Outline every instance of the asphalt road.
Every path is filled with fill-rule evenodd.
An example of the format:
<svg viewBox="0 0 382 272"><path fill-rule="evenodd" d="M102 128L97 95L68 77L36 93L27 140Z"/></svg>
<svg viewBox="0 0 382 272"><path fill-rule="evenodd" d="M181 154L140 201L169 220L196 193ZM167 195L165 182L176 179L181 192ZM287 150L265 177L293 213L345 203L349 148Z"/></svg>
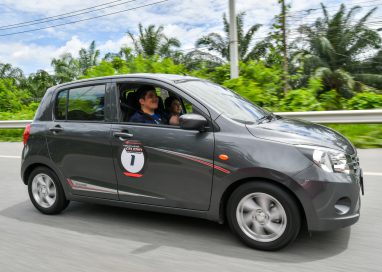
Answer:
<svg viewBox="0 0 382 272"><path fill-rule="evenodd" d="M202 220L91 204L73 203L62 214L54 216L43 215L34 208L28 198L27 189L19 178L21 143L0 143L0 271L32 272L37 271L135 271L220 271L284 271L378 271L382 271L382 149L359 150L360 161L365 173L366 194L362 199L361 218L359 222L351 227L329 232L309 234L305 232L301 233L296 242L284 250L277 252L263 252L250 249L239 242L230 232L226 226Z"/></svg>

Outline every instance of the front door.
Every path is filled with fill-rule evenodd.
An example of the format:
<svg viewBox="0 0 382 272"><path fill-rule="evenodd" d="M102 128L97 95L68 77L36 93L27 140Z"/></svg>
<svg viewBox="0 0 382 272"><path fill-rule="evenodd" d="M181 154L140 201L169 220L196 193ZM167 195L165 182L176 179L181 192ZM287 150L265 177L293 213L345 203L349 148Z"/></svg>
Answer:
<svg viewBox="0 0 382 272"><path fill-rule="evenodd" d="M118 185L119 198L123 201L197 210L205 211L209 208L212 186L214 166L213 162L214 146L214 133L212 129L204 132L184 130L175 126L121 122L112 126L112 147ZM155 82L149 82L156 87L158 94L166 92L171 87L155 85ZM192 98L186 96L187 102L196 103ZM188 109L192 111L192 106L185 107L183 103L184 110Z"/></svg>
<svg viewBox="0 0 382 272"><path fill-rule="evenodd" d="M151 126L126 124L113 125L112 130L115 136L112 141L119 195L120 200L134 202L199 210L207 210L209 206L212 184L214 139L213 132L186 131L181 129ZM124 138L124 134L131 136Z"/></svg>

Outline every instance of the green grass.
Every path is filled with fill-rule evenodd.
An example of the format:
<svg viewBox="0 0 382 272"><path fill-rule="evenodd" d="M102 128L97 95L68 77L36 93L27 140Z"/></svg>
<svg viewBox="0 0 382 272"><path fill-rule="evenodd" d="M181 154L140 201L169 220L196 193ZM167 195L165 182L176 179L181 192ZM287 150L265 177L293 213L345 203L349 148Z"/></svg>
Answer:
<svg viewBox="0 0 382 272"><path fill-rule="evenodd" d="M0 112L0 120L32 120L34 116L35 112L35 110L31 110L25 109L24 110L17 112ZM0 142L18 142L23 141L23 135L24 129L0 129Z"/></svg>
<svg viewBox="0 0 382 272"><path fill-rule="evenodd" d="M376 124L367 124L349 125L331 124L326 126L330 127L339 132L352 141L353 144L358 148L382 148L382 125ZM0 129L0 141L18 142L22 141L23 137L23 133L24 129Z"/></svg>
<svg viewBox="0 0 382 272"><path fill-rule="evenodd" d="M24 129L0 129L0 141L3 142L18 142L23 141L23 133Z"/></svg>
<svg viewBox="0 0 382 272"><path fill-rule="evenodd" d="M15 112L0 112L0 120L32 120L34 116L35 112L30 110L23 110L25 111Z"/></svg>
<svg viewBox="0 0 382 272"><path fill-rule="evenodd" d="M382 124L330 124L325 126L327 126L339 132L349 139L357 148L382 148Z"/></svg>

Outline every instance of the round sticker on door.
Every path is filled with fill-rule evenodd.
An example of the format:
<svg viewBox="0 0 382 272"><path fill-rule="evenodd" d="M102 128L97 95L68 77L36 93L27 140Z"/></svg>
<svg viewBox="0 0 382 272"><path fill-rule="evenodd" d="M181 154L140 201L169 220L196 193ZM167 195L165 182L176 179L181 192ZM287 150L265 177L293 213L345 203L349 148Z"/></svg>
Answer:
<svg viewBox="0 0 382 272"><path fill-rule="evenodd" d="M125 144L121 154L121 161L122 165L127 172L123 173L128 176L140 177L139 173L143 170L145 162L145 156L144 151L140 143L139 142L135 142L127 141Z"/></svg>

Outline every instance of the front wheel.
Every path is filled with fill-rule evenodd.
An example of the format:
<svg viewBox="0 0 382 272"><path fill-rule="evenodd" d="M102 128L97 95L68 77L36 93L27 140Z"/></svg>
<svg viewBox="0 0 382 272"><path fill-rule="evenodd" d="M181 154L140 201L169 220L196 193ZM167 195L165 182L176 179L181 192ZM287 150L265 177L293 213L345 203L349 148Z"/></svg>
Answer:
<svg viewBox="0 0 382 272"><path fill-rule="evenodd" d="M231 229L243 242L253 248L263 250L279 250L295 240L299 232L301 224L301 217L297 206L293 198L285 191L279 187L267 182L249 182L239 187L234 191L229 199L227 207L227 217L228 223Z"/></svg>

